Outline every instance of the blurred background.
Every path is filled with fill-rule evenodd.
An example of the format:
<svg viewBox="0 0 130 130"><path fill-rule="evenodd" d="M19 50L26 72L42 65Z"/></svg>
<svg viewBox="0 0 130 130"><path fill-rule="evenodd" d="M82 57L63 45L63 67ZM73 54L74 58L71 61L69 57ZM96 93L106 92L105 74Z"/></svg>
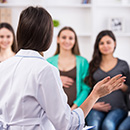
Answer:
<svg viewBox="0 0 130 130"><path fill-rule="evenodd" d="M96 37L99 32L105 29L109 29L113 31L116 37L117 41L117 46L116 50L114 54L115 56L125 60L130 64L130 16L129 18L130 12L130 0L0 0L0 22L7 22L11 24L16 32L17 27L20 13L25 8L31 5L34 6L41 6L45 8L51 15L53 19L54 23L54 32L53 41L51 46L49 50L45 52L45 58L47 58L53 55L55 51L56 47L56 37L58 32L62 27L67 26L71 26L76 32L78 36L79 44L80 51L82 56L84 57L89 61L91 60L93 49L94 42Z"/></svg>

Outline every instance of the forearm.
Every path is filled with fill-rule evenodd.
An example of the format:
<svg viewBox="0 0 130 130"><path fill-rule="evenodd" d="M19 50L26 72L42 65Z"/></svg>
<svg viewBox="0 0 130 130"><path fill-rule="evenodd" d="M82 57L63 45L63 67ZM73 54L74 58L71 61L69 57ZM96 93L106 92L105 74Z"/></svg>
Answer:
<svg viewBox="0 0 130 130"><path fill-rule="evenodd" d="M82 103L80 107L83 111L84 112L84 115L86 117L94 105L95 103L99 98L98 96L94 95L93 91L83 103L83 104ZM94 96L93 96L94 95Z"/></svg>

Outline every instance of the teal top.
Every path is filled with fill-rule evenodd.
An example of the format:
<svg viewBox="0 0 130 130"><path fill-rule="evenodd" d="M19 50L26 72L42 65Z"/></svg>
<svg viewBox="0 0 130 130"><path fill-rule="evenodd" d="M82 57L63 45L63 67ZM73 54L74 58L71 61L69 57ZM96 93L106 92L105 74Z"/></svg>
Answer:
<svg viewBox="0 0 130 130"><path fill-rule="evenodd" d="M80 106L84 101L87 97L89 93L91 88L87 85L84 83L84 79L88 74L88 72L89 64L87 60L81 56L76 55L76 83L77 93L77 97L75 101L74 100L74 104L77 104L75 105ZM47 61L51 63L53 65L58 68L58 59L59 55L55 55L55 56L48 58Z"/></svg>

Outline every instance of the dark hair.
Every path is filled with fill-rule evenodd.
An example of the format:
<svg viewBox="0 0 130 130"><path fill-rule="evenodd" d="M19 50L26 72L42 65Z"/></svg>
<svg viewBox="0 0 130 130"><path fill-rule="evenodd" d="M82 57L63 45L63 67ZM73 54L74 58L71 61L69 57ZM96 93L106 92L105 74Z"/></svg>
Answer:
<svg viewBox="0 0 130 130"><path fill-rule="evenodd" d="M80 53L78 45L78 39L76 34L74 30L70 27L65 26L65 27L62 28L59 32L57 37L60 37L61 32L65 30L69 30L73 32L75 36L75 43L72 49L72 53L76 55L80 55ZM54 55L61 53L60 52L60 47L58 43L57 42L57 47L56 51Z"/></svg>
<svg viewBox="0 0 130 130"><path fill-rule="evenodd" d="M3 22L4 23L0 23L0 29L5 28L9 30L13 35L13 43L11 47L12 51L16 53L17 51L17 45L15 35L13 28L9 23Z"/></svg>
<svg viewBox="0 0 130 130"><path fill-rule="evenodd" d="M52 19L50 15L44 8L40 7L33 7L31 6L22 11L19 22L18 26L17 33L18 49L30 49L35 50L39 52L46 51L50 46L52 41L53 31L53 24Z"/></svg>
<svg viewBox="0 0 130 130"><path fill-rule="evenodd" d="M104 30L102 31L98 34L95 42L93 56L92 55L92 60L90 61L89 68L89 77L88 75L85 79L85 82L91 87L93 87L95 84L95 80L93 79L93 75L95 71L99 68L102 58L102 56L99 50L99 43L102 38L107 35L113 39L115 43L116 41L116 39L112 31L108 30Z"/></svg>

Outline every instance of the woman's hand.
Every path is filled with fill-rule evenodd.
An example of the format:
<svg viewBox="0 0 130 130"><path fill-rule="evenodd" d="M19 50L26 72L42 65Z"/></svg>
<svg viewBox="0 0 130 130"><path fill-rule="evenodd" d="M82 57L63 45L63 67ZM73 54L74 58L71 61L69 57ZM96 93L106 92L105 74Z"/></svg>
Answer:
<svg viewBox="0 0 130 130"><path fill-rule="evenodd" d="M108 103L102 102L98 102L94 104L96 105L93 106L93 109L100 111L107 112L110 110L111 110L111 105Z"/></svg>
<svg viewBox="0 0 130 130"><path fill-rule="evenodd" d="M83 111L84 113L85 118L87 114L88 115L89 112L92 108L97 100L102 97L107 95L108 94L109 94L119 88L120 88L120 87L125 80L126 77L122 76L124 77L120 77L123 75L119 74L120 75L117 75L114 77L110 79L110 77L107 77L96 84L93 89L89 96L87 98L80 107Z"/></svg>
<svg viewBox="0 0 130 130"><path fill-rule="evenodd" d="M128 87L126 84L122 83L122 85L118 88L116 89L119 90L119 89L122 90L123 92L127 91Z"/></svg>
<svg viewBox="0 0 130 130"><path fill-rule="evenodd" d="M60 76L63 86L64 87L69 88L74 82L75 81L71 78L66 76Z"/></svg>
<svg viewBox="0 0 130 130"><path fill-rule="evenodd" d="M93 91L92 92L96 94L94 95L99 97L98 98L102 97L112 92L113 91L118 90L116 89L120 89L120 87L121 87L123 82L124 82L126 77L125 76L121 77L123 75L120 74L110 79L110 77L108 77L102 80L95 85Z"/></svg>

